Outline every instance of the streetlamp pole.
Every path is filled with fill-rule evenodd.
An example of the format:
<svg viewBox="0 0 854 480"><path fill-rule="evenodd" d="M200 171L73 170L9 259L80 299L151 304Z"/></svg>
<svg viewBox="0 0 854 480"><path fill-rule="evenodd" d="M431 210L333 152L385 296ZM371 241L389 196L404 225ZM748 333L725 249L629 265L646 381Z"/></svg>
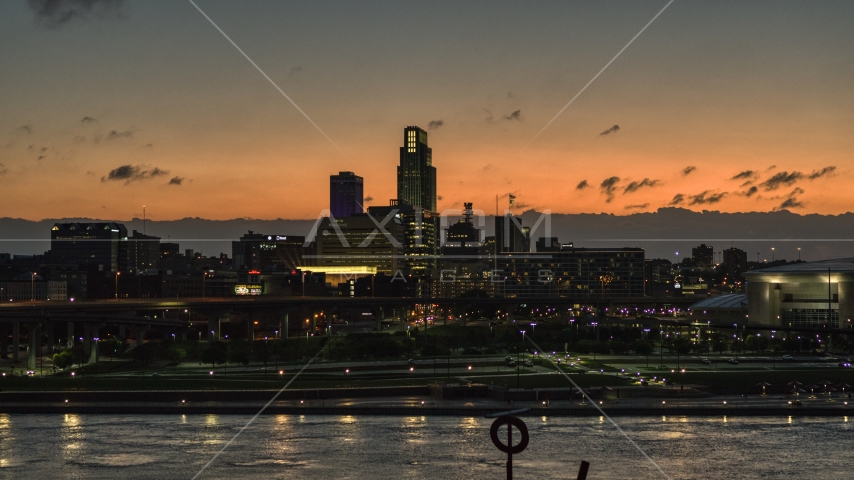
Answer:
<svg viewBox="0 0 854 480"><path fill-rule="evenodd" d="M115 299L118 300L118 280L120 273L121 272L116 272L115 281Z"/></svg>
<svg viewBox="0 0 854 480"><path fill-rule="evenodd" d="M34 282L35 272L31 272L31 301L35 301L34 290Z"/></svg>
<svg viewBox="0 0 854 480"><path fill-rule="evenodd" d="M520 365L521 361L520 360L521 349L524 345L525 337L526 330L521 330L522 336L522 343L517 351L517 365L516 363L517 371L517 388L520 388Z"/></svg>

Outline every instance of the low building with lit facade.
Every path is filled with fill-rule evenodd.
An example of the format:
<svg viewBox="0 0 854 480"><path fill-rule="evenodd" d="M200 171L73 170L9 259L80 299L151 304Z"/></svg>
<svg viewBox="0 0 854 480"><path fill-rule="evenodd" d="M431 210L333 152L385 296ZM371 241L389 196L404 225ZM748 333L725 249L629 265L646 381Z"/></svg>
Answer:
<svg viewBox="0 0 854 480"><path fill-rule="evenodd" d="M747 281L746 287L748 303L748 325L757 326L769 326L848 328L854 315L854 258L847 258L812 262L802 262L742 273Z"/></svg>

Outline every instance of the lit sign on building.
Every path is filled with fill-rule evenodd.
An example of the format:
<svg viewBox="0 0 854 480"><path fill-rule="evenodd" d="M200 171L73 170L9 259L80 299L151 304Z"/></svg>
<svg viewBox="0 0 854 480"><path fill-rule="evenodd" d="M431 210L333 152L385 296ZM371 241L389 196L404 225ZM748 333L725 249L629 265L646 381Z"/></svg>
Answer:
<svg viewBox="0 0 854 480"><path fill-rule="evenodd" d="M234 288L234 293L238 296L257 295L261 295L263 288L261 284L236 284Z"/></svg>

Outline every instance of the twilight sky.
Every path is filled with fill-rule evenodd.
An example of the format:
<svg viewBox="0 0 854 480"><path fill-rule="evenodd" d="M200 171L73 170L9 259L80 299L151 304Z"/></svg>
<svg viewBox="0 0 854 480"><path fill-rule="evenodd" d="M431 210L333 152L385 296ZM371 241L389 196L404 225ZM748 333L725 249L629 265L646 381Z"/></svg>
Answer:
<svg viewBox="0 0 854 480"><path fill-rule="evenodd" d="M516 194L518 207L565 213L606 212L622 215L676 205L696 210L767 211L784 208L799 213L837 214L852 210L854 162L854 1L676 1L535 141L534 136L666 4L667 0L581 2L417 1L308 2L195 0L198 5L271 77L342 150L335 149L188 1L8 0L0 4L0 217L130 219L146 210L150 219L313 218L328 205L328 176L346 169L365 177L367 205L384 205L396 195L395 170L406 124L428 128L438 174L439 210L459 208L465 200L492 214L496 195Z"/></svg>

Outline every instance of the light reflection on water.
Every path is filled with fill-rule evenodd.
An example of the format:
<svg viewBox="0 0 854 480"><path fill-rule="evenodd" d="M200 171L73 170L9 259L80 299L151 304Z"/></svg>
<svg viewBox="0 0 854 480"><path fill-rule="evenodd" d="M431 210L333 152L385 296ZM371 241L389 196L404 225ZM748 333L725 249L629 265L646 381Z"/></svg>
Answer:
<svg viewBox="0 0 854 480"><path fill-rule="evenodd" d="M261 416L206 470L204 478L452 478L502 478L505 458L489 441L490 419L447 417L305 416ZM0 478L190 478L247 422L248 416L230 415L0 415ZM854 429L847 417L825 418L759 417L672 417L616 418L617 423L674 479L705 478L812 478L819 471L822 478L850 478L854 462L848 450L854 443ZM530 444L527 450L513 458L518 478L573 478L581 460L591 461L590 478L661 478L654 468L603 418L528 417Z"/></svg>

